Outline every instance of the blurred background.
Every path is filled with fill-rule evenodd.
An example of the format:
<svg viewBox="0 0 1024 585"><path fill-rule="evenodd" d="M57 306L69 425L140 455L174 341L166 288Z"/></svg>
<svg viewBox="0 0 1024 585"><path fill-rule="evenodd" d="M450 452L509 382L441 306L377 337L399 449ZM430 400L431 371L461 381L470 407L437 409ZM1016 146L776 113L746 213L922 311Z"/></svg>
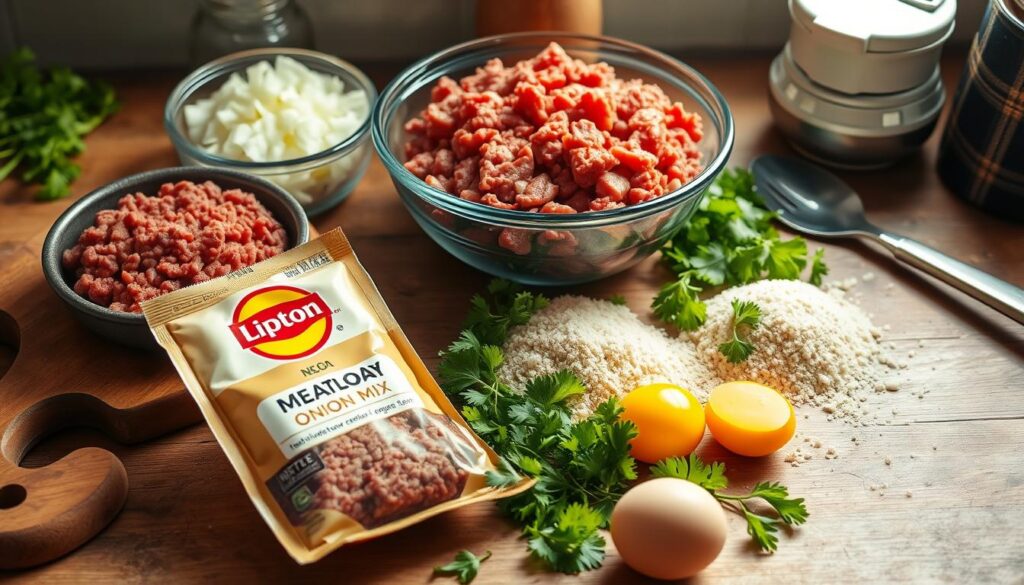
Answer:
<svg viewBox="0 0 1024 585"><path fill-rule="evenodd" d="M42 65L59 64L86 69L181 68L189 66L189 35L202 0L0 0L0 57L22 44L34 49ZM349 0L296 0L311 20L317 50L360 62L409 61L474 36L476 0L374 0L366 3ZM674 53L734 51L760 49L777 51L787 40L790 20L786 0L603 0L604 32ZM987 2L983 0L959 0L955 32L947 44L961 51L975 33Z"/></svg>

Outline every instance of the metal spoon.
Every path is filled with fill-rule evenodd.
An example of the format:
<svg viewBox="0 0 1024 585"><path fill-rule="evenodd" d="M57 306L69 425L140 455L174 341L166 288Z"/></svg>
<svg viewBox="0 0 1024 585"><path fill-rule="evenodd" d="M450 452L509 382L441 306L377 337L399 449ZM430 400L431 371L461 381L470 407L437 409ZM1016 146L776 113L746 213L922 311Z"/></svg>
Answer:
<svg viewBox="0 0 1024 585"><path fill-rule="evenodd" d="M856 238L876 241L893 253L896 258L937 278L985 303L1020 323L1024 323L1024 290L964 263L943 254L915 240L881 230L867 221L861 201L855 191L833 174L817 166L794 158L766 155L753 160L751 168L758 191L770 208L778 213L779 220L794 230L821 237Z"/></svg>

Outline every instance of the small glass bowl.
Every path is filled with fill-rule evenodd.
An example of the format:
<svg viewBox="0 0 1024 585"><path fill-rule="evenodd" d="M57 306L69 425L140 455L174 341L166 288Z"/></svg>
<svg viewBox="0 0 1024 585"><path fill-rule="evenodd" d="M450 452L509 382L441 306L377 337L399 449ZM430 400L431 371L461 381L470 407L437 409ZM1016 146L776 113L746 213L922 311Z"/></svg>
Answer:
<svg viewBox="0 0 1024 585"><path fill-rule="evenodd" d="M272 61L279 56L291 57L314 71L338 77L343 81L346 91L362 89L366 94L371 111L377 95L374 85L364 73L346 61L315 51L286 48L270 48L237 52L205 64L183 79L171 93L165 106L164 125L183 165L226 168L250 173L270 180L292 193L310 216L323 212L337 205L347 197L364 174L370 158L368 140L370 121L369 114L356 132L343 141L319 153L301 158L271 162L257 162L232 159L209 153L189 139L183 113L186 106L209 96L224 84L233 73L243 74L247 68L261 61Z"/></svg>
<svg viewBox="0 0 1024 585"><path fill-rule="evenodd" d="M415 63L398 75L383 91L372 113L373 143L402 200L414 219L435 242L460 260L487 273L530 285L568 285L596 280L629 268L654 252L687 220L727 161L735 139L731 113L722 95L696 70L664 54L633 43L612 38L553 33L518 33L484 38L458 45ZM554 40L572 56L590 62L602 60L612 65L620 78L637 78L660 85L672 100L682 102L688 111L699 113L704 123L704 136L699 145L704 167L699 175L679 189L641 204L612 210L567 214L545 214L501 209L467 201L427 185L404 167L405 122L429 104L431 88L442 75L460 79L493 58L500 58L507 66L536 55ZM508 230L532 242L529 254L518 255L499 245L499 237Z"/></svg>

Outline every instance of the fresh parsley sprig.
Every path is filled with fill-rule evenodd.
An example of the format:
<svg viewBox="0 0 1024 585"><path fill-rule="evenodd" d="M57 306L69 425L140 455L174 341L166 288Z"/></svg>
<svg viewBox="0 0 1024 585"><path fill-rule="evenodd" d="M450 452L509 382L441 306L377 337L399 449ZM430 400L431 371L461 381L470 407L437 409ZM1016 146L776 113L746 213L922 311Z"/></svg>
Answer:
<svg viewBox="0 0 1024 585"><path fill-rule="evenodd" d="M687 456L664 459L650 469L653 477L671 477L690 481L705 488L719 501L745 518L748 526L748 533L762 551L771 552L777 551L779 524L796 525L804 524L809 515L803 498L789 498L788 488L777 482L758 482L748 494L724 494L719 491L728 487L724 463L717 462L707 465L694 454ZM777 518L756 513L750 509L750 500L761 499L776 512Z"/></svg>
<svg viewBox="0 0 1024 585"><path fill-rule="evenodd" d="M446 564L434 567L434 575L449 575L455 577L461 585L467 585L473 581L478 574L481 564L491 557L491 551L486 551L483 556L478 557L470 551L466 550L462 550L457 552L453 561Z"/></svg>
<svg viewBox="0 0 1024 585"><path fill-rule="evenodd" d="M42 200L52 200L68 195L72 181L79 176L81 168L70 159L86 148L82 137L89 133L118 108L113 89L102 83L90 82L66 68L57 68L43 72L36 67L34 55L29 49L23 48L14 52L0 64L0 181L20 166L24 182L42 184L35 198Z"/></svg>
<svg viewBox="0 0 1024 585"><path fill-rule="evenodd" d="M718 176L692 217L662 249L663 258L676 278L661 289L652 304L653 313L663 321L684 330L694 330L704 323L707 309L698 294L706 287L746 284L764 278L797 280L808 263L807 242L799 236L784 241L771 224L775 214L769 211L755 191L752 174L742 168L724 171ZM823 258L823 249L815 252L809 281L817 286L827 271Z"/></svg>
<svg viewBox="0 0 1024 585"><path fill-rule="evenodd" d="M501 501L500 507L521 525L531 553L559 572L574 573L599 567L604 560L605 541L599 530L608 524L612 508L637 475L635 461L629 454L629 441L637 434L633 423L619 419L622 409L614 398L602 404L586 419L573 421L567 401L586 390L574 373L563 371L531 380L519 394L499 379L497 373L503 362L502 346L511 327L526 322L533 313L547 305L546 297L526 292L508 282L496 280L488 287L488 297L475 296L461 336L442 353L438 376L446 392L462 405L461 414L475 431L502 457L499 468L486 476L489 485L506 486L518 483L524 476L536 479L533 489Z"/></svg>
<svg viewBox="0 0 1024 585"><path fill-rule="evenodd" d="M746 337L748 333L759 326L761 317L760 307L756 303L749 301L741 301L733 298L731 305L733 310L732 327L732 339L719 345L718 349L730 363L738 363L746 360L755 349Z"/></svg>

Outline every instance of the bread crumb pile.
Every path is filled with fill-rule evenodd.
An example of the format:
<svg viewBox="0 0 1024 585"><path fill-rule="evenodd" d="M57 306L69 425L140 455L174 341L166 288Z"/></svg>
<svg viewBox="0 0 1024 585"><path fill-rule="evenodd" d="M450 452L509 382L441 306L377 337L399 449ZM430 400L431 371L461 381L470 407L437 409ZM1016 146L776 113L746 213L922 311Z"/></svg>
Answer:
<svg viewBox="0 0 1024 585"><path fill-rule="evenodd" d="M766 280L725 290L707 302L707 320L701 328L689 334L700 360L708 364L719 377L726 380L752 380L779 390L795 404L817 406L832 417L858 422L868 413L863 404L869 393L885 386L881 381L882 373L878 332L861 309L844 299L842 290L836 289L826 292L804 282L785 280ZM736 364L729 363L717 346L731 338L733 313L731 303L734 299L755 302L761 309L761 324L746 336L755 349L748 359Z"/></svg>
<svg viewBox="0 0 1024 585"><path fill-rule="evenodd" d="M560 296L534 315L527 324L512 329L503 349L506 358L498 377L520 392L531 378L565 369L574 372L589 389L573 403L574 416L586 416L610 397L621 397L640 385L663 381L689 389L702 403L710 390L724 381L751 380L779 390L796 405L819 407L832 419L841 419L854 424L867 424L869 412L865 404L869 392L885 392L889 386L882 380L884 360L878 340L880 333L860 308L845 300L843 289L833 288L827 292L800 281L767 280L725 290L707 301L707 320L699 330L672 338L659 328L644 323L628 307L580 296ZM746 335L755 349L746 361L730 364L717 347L732 336L732 299L755 302L761 309L761 324Z"/></svg>
<svg viewBox="0 0 1024 585"><path fill-rule="evenodd" d="M693 346L687 340L670 337L662 330L642 322L628 307L616 305L607 301L578 296L563 296L553 299L547 307L533 315L528 323L512 329L504 347L505 361L499 372L499 377L515 389L521 390L528 381L538 376L566 369L575 373L588 388L588 392L573 403L575 416L586 416L610 397L620 397L638 386L654 382L666 382L689 388L699 400L704 400L709 390L720 382L697 358Z"/></svg>

